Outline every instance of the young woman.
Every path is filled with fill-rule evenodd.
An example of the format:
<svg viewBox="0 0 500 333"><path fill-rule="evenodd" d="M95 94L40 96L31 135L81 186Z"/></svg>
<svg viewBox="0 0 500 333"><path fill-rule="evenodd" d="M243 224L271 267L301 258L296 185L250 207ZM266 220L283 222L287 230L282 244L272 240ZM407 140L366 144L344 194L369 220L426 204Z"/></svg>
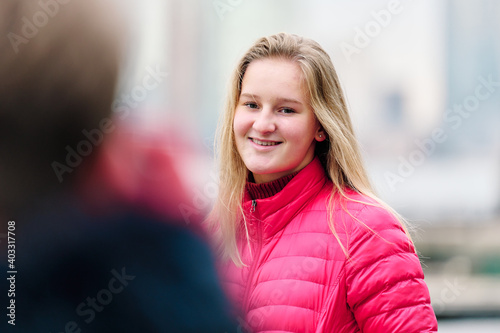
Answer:
<svg viewBox="0 0 500 333"><path fill-rule="evenodd" d="M316 42L299 36L282 33L259 39L245 54L235 70L218 137L220 164L220 193L209 219L222 246L221 274L226 291L239 307L242 330L255 332L436 332L437 324L420 264L411 240L401 220L395 212L375 196L365 172L341 87L330 58Z"/></svg>

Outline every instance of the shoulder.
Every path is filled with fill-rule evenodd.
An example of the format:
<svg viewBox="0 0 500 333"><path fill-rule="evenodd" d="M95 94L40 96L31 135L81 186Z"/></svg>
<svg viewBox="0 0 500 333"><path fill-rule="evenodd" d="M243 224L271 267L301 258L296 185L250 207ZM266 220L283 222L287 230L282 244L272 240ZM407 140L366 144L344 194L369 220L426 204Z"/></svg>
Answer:
<svg viewBox="0 0 500 333"><path fill-rule="evenodd" d="M82 215L78 210L71 209L54 214L38 214L40 228L25 229L24 234L31 239L37 239L22 247L24 273L20 278L19 310L27 320L22 324L28 326L39 321L49 330L64 326L68 317L63 315L52 318L50 322L44 319L46 313L33 310L43 308L53 313L74 313L75 309L79 309L77 323L83 327L91 321L94 328L111 327L117 331L136 330L146 327L155 327L162 331L183 332L189 327L206 327L211 332L223 331L222 328L231 327L230 320L226 312L227 304L219 285L209 248L202 238L181 226L175 221L159 219L139 211L129 210L103 217ZM81 302L88 297L100 297L104 293L98 290L103 290L110 297L120 298L120 302L114 302L98 305L107 308L102 314L95 314L88 304ZM183 311L187 308L210 313L207 317L193 320ZM144 312L146 305L150 312L160 313L164 311L171 315L142 318L133 315ZM207 303L213 304L209 310L202 308ZM185 297L179 298L179 289Z"/></svg>
<svg viewBox="0 0 500 333"><path fill-rule="evenodd" d="M370 247L375 245L379 242L366 242L365 241L374 237L378 240L386 240L388 243L396 245L413 253L414 251L412 243L406 232L402 223L388 207L384 207L374 199L366 195L350 190L345 190L345 197L338 192L334 194L332 205L331 207L329 202L333 190L333 186L330 182L319 192L306 210L309 220L314 220L316 226L321 225L324 230L332 233L331 226L332 222L334 231L339 238L346 249L352 248L355 244L364 243Z"/></svg>
<svg viewBox="0 0 500 333"><path fill-rule="evenodd" d="M388 206L384 206L369 196L350 190L346 192L346 197L341 197L338 193L335 197L334 216L337 220L345 221L341 225L349 232L374 231L381 232L390 229L405 233L404 228L402 223L390 209Z"/></svg>
<svg viewBox="0 0 500 333"><path fill-rule="evenodd" d="M344 202L344 206L336 207L334 216L335 222L335 227L341 230L345 233L345 246L349 255L350 266L354 270L369 266L381 260L395 261L400 260L403 262L413 261L415 265L419 264L418 256L416 255L414 246L402 223L388 207L385 207L370 197L352 191L348 193L348 197Z"/></svg>
<svg viewBox="0 0 500 333"><path fill-rule="evenodd" d="M322 233L328 236L329 242L337 244L340 239L344 248L353 253L361 249L369 251L381 246L389 251L396 251L415 252L412 243L400 221L389 208L385 207L369 196L347 189L344 196L337 192L333 192L333 185L328 181L323 187L309 202L295 219L297 223L294 232L303 231ZM329 204L332 193L334 193L332 205Z"/></svg>
<svg viewBox="0 0 500 333"><path fill-rule="evenodd" d="M311 201L305 211L323 212L326 216L332 208L332 215L334 224L342 231L349 233L353 231L363 224L368 229L379 230L393 228L404 231L403 226L394 213L369 196L359 193L349 189L345 191L345 197L338 192L334 193L332 182L327 182ZM333 207L328 203L333 192Z"/></svg>

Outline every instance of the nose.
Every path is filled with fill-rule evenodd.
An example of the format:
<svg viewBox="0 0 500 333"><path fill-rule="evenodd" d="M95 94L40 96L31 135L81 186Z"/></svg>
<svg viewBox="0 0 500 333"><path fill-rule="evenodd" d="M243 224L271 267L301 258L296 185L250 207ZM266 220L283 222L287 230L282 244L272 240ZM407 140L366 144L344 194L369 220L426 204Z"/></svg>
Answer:
<svg viewBox="0 0 500 333"><path fill-rule="evenodd" d="M274 115L271 109L267 108L263 108L257 115L252 127L258 132L263 134L270 133L274 132L276 129L276 125L274 117Z"/></svg>

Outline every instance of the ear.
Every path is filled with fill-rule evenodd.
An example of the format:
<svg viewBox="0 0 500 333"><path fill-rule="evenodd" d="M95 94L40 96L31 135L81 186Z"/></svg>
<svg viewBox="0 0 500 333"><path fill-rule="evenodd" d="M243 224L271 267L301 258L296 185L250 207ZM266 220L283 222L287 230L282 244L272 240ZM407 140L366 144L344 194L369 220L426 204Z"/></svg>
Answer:
<svg viewBox="0 0 500 333"><path fill-rule="evenodd" d="M325 140L326 140L326 133L321 126L317 131L315 135L315 139L317 142L321 142Z"/></svg>

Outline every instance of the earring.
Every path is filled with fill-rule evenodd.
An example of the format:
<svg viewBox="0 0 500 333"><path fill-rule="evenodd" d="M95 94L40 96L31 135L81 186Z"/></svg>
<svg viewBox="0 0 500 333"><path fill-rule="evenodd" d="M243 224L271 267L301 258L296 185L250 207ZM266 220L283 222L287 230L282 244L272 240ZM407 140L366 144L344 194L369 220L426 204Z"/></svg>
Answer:
<svg viewBox="0 0 500 333"><path fill-rule="evenodd" d="M319 137L320 139L322 136L322 134L320 134Z"/></svg>

